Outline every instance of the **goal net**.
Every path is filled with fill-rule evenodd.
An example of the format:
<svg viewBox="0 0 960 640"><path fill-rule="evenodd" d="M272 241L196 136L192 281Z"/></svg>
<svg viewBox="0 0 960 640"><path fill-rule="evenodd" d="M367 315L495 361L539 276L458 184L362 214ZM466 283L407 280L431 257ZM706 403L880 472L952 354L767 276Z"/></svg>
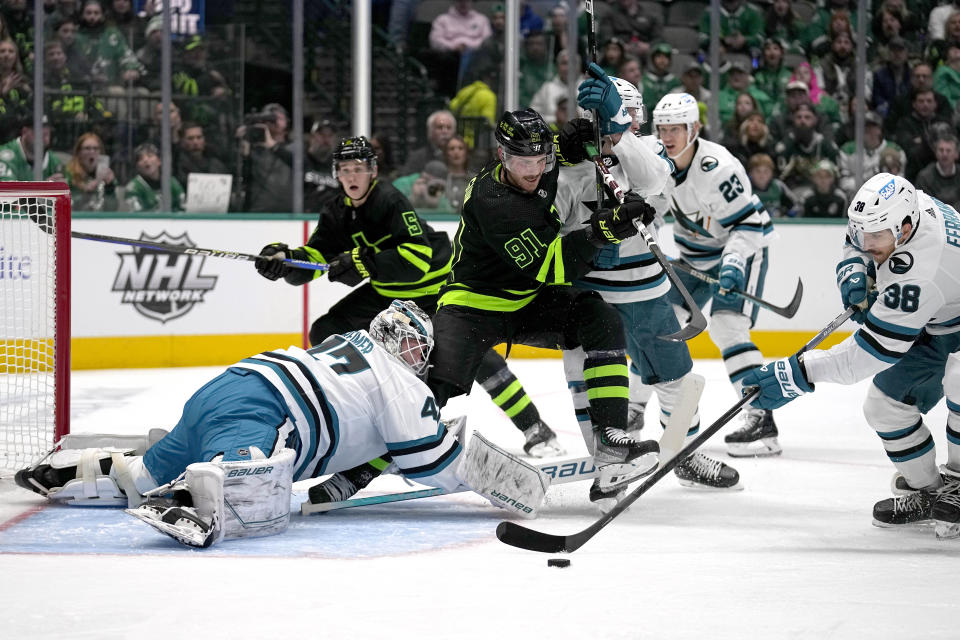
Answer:
<svg viewBox="0 0 960 640"><path fill-rule="evenodd" d="M7 476L33 462L69 431L70 306L70 192L66 184L51 182L0 182L0 335L0 476Z"/></svg>

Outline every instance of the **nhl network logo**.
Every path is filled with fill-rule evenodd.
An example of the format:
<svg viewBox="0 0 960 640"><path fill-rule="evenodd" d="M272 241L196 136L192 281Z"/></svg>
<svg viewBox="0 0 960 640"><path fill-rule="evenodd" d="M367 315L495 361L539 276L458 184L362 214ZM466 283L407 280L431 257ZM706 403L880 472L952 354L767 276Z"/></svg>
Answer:
<svg viewBox="0 0 960 640"><path fill-rule="evenodd" d="M205 261L205 256L167 253L145 248L134 248L130 253L117 253L122 260L111 290L123 293L121 303L132 304L139 313L147 317L164 323L184 315L191 310L196 303L204 302L204 294L215 287L217 276L205 276L200 273ZM186 234L174 237L163 231L156 237L141 232L140 240L173 245L187 248L197 246Z"/></svg>

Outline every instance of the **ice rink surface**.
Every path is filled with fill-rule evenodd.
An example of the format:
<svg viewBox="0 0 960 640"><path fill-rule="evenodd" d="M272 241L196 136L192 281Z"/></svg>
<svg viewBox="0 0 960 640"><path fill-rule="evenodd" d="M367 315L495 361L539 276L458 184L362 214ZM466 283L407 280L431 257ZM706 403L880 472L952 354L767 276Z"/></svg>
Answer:
<svg viewBox="0 0 960 640"><path fill-rule="evenodd" d="M734 460L725 455L721 436L737 427L737 419L705 445L705 451L737 467L745 490L725 493L683 489L670 474L572 556L569 568L548 568L547 556L502 545L493 533L505 513L468 494L348 510L322 516L293 516L289 530L279 537L226 542L206 551L188 549L117 510L51 506L6 480L0 483L0 633L1 638L430 638L597 638L960 638L960 540L938 541L929 525L891 531L871 526L873 502L888 496L893 467L860 412L867 382L850 387L826 384L776 413L784 454L777 458ZM73 432L144 433L151 427L173 427L185 400L220 368L80 372L73 374ZM511 365L571 455L585 454L559 360L511 360ZM553 533L572 533L587 527L599 515L587 499L588 482L552 487L542 519L524 523ZM523 438L478 388L471 396L452 400L444 415L469 414L468 427L519 453ZM695 369L708 380L700 410L705 426L736 401L719 361L697 361ZM945 411L942 401L927 417L943 462ZM406 486L394 476L376 480L365 493L401 490ZM658 413L648 410L648 426Z"/></svg>

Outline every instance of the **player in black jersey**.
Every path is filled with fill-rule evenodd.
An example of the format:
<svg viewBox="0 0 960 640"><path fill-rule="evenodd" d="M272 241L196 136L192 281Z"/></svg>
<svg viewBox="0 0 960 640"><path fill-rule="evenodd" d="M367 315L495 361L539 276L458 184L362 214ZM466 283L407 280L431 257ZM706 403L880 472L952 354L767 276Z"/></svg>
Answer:
<svg viewBox="0 0 960 640"><path fill-rule="evenodd" d="M378 181L374 148L364 136L342 139L333 155L333 173L341 187L341 196L320 211L318 223L305 246L292 249L283 243L273 243L263 248L255 265L259 273L270 280L282 278L292 285L304 285L325 272L292 268L278 259L285 256L318 263L329 263L328 278L352 286L367 282L353 290L313 323L310 332L310 343L315 346L331 335L369 326L372 319L395 299L412 300L428 313L435 313L438 292L450 269L451 247L446 233L434 230L419 217L406 197L386 181ZM491 349L483 357L475 378L525 436L524 451L533 456L563 455L555 434L541 419L537 409L502 357ZM367 484L389 465L388 456L342 473L314 488L311 497L316 502L324 501L322 492L329 491L328 500L344 499Z"/></svg>
<svg viewBox="0 0 960 640"><path fill-rule="evenodd" d="M558 174L553 136L540 114L531 109L504 113L497 126L498 156L474 177L465 190L461 223L455 236L452 271L440 292L439 308L435 317L436 347L427 380L441 406L452 396L468 392L484 354L494 345L502 342L561 349L582 346L586 353L584 376L587 386L596 443L588 443L601 474L601 486L611 487L651 471L656 464L657 442L635 440L626 434L628 386L624 331L618 313L596 293L571 287L570 281L590 271L599 248L637 234L634 222L650 207L642 202L629 202L614 209L597 209L586 227L561 236L561 220L554 206ZM559 151L570 163L584 159L583 140L575 134L558 136Z"/></svg>

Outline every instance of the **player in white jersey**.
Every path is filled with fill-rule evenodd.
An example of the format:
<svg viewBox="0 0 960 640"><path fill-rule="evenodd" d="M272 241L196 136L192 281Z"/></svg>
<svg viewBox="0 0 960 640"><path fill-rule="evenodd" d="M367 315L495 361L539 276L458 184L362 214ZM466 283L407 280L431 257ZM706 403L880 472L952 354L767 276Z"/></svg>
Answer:
<svg viewBox="0 0 960 640"><path fill-rule="evenodd" d="M36 466L17 472L17 484L53 499L75 504L126 502L128 512L187 545L208 546L221 538L279 533L289 520L291 483L341 471L390 452L400 473L419 482L451 491L485 484L488 479L474 480L471 456L441 422L435 398L422 379L433 344L431 319L412 301L395 301L372 320L369 333L362 330L333 335L308 351L295 347L265 352L242 360L202 387L185 404L182 417L174 429L139 456L105 448L61 449ZM186 488L192 499L182 500L183 491L164 498L153 495Z"/></svg>
<svg viewBox="0 0 960 640"><path fill-rule="evenodd" d="M650 200L660 213L674 216L674 238L683 262L718 279L719 286L711 285L683 272L677 274L700 307L711 301L710 338L721 352L729 378L738 394L743 376L762 364L762 355L749 336L759 310L755 304L732 293L734 288L758 296L762 296L768 261L768 241L773 230L770 216L752 189L744 166L721 145L699 138L700 114L696 99L685 93L664 95L653 111L654 130L676 167L661 195ZM730 455L737 457L775 455L782 451L777 441L778 432L771 412L753 409L745 412L745 426L725 438ZM674 302L679 311L682 304L679 295L673 292Z"/></svg>
<svg viewBox="0 0 960 640"><path fill-rule="evenodd" d="M683 378L692 371L692 363L686 343L661 340L656 337L676 332L680 327L669 298L670 283L642 236L637 235L603 248L594 261L595 269L572 283L576 286L597 291L618 310L623 320L631 363L631 395L636 406L635 391L639 379L647 389L657 389L661 413L660 421L664 428L678 398ZM661 193L674 167L659 140L652 136L639 137L639 131L646 118L641 95L633 85L621 79L604 75L599 67L591 66L591 78L581 83L578 100L582 108L598 109L603 140L603 157L618 185L631 197L650 197ZM588 221L597 198L595 165L590 161L561 169L555 205L563 220L565 231L579 228ZM739 486L739 474L731 467L697 452L674 469L682 485L728 489ZM591 423L588 408L587 389L582 376L583 351L564 351L564 365L578 420L585 433L590 433ZM594 484L590 498L606 509L611 498ZM653 208L642 221L655 236ZM631 121L617 122L615 117L625 107ZM699 427L699 415L695 415L688 435L695 435ZM632 429L637 430L642 426L642 413L635 413Z"/></svg>
<svg viewBox="0 0 960 640"><path fill-rule="evenodd" d="M743 385L759 385L761 390L753 405L774 409L805 393L812 392L816 382L851 383L874 376L863 407L866 421L879 435L886 452L898 471L892 484L897 497L880 500L873 508L874 523L881 527L936 520L938 536L953 537L960 535L960 317L960 216L954 208L917 189L906 179L882 172L869 179L858 191L849 207L844 256L837 269L843 305L862 307L862 326L850 337L828 350L816 350L771 363L745 377ZM947 463L938 470L933 438L922 417L946 394ZM869 272L875 269L877 297L869 295Z"/></svg>

